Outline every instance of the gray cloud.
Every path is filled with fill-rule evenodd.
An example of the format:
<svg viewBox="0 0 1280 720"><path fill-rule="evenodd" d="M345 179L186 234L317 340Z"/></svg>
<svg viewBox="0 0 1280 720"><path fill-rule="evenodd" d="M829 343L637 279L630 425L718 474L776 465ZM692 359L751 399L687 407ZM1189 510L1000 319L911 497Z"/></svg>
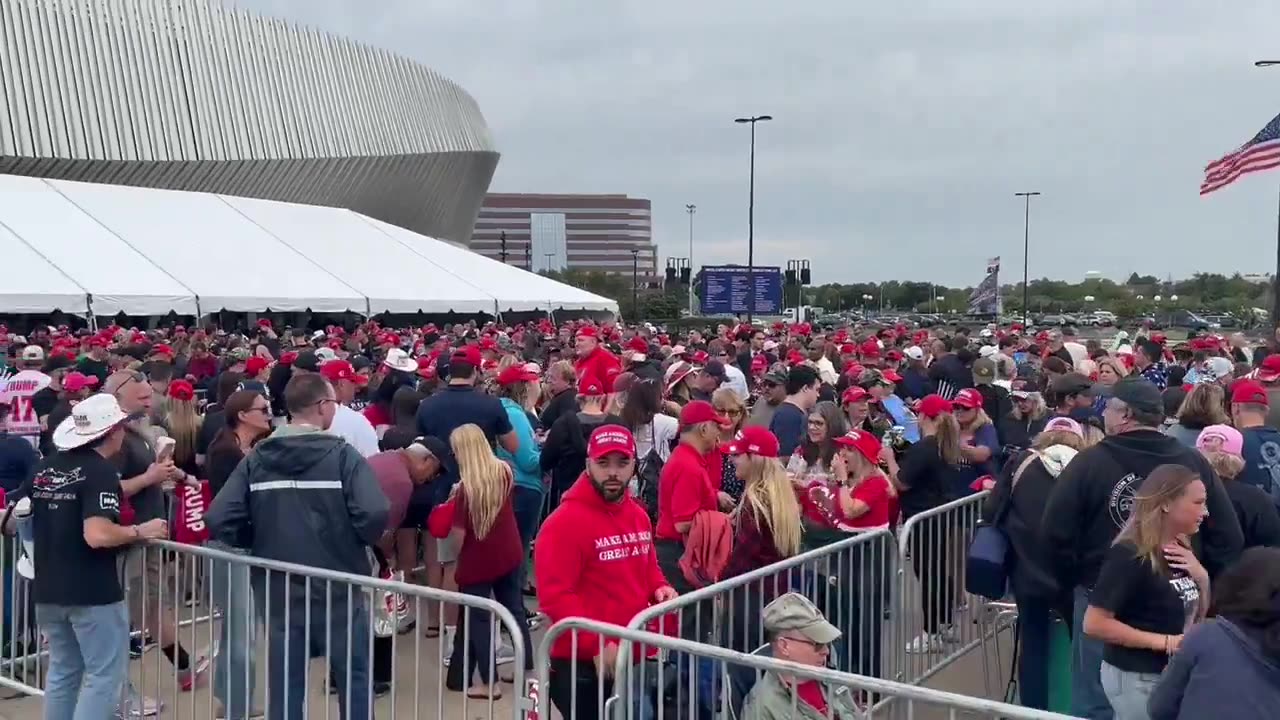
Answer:
<svg viewBox="0 0 1280 720"><path fill-rule="evenodd" d="M687 255L686 202L698 204L695 256L699 263L746 261L747 131L731 122L738 114L769 113L778 119L757 129L756 262L783 265L788 258L811 259L817 282L908 279L963 285L977 280L987 256L1002 255L1009 270L1022 265L1022 208L1013 191L1040 189L1032 210L1032 275L1074 279L1093 269L1118 278L1132 271L1180 276L1197 271L1271 272L1275 246L1278 174L1250 177L1206 199L1197 196L1202 166L1255 134L1280 108L1280 71L1254 70L1252 59L1280 56L1280 5L1256 0L1231 3L1230 12L1190 0L1046 3L928 0L908 4L835 1L717 0L683 4L666 0L493 0L241 0L240 4L346 34L428 64L458 81L477 99L504 154L492 189L515 192L623 192L653 199L654 236L664 255Z"/></svg>

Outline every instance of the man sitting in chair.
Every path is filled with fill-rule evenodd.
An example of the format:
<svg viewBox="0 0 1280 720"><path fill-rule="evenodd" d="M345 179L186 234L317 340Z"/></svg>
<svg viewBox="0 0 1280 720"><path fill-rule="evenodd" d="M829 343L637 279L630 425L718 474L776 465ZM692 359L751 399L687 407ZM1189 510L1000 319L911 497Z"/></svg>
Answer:
<svg viewBox="0 0 1280 720"><path fill-rule="evenodd" d="M854 720L858 711L848 687L829 688L817 681L793 677L779 672L768 672L749 690L741 715L742 720L779 720L787 718ZM799 593L786 593L764 607L762 618L769 645L757 653L803 665L826 667L832 644L841 637L841 632L829 622L812 602Z"/></svg>

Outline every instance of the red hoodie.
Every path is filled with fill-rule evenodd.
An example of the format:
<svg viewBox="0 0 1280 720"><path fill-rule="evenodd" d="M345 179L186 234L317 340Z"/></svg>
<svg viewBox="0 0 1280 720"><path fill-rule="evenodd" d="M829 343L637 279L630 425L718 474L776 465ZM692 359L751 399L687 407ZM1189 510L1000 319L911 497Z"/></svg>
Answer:
<svg viewBox="0 0 1280 720"><path fill-rule="evenodd" d="M569 617L580 617L625 627L636 615L651 605L656 591L669 584L659 567L652 542L652 526L645 509L629 496L619 503L606 503L600 496L585 471L562 498L559 506L542 525L535 544L534 567L539 607L553 623ZM573 658L573 636L577 634L577 658L592 659L600 652L600 636L582 631L569 631L557 638L550 653L553 658Z"/></svg>

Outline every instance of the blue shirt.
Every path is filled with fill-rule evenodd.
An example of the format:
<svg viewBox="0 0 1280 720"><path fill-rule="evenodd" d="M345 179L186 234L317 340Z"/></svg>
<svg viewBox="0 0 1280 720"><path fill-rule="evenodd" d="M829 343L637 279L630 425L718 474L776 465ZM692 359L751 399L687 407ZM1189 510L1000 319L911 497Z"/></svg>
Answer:
<svg viewBox="0 0 1280 720"><path fill-rule="evenodd" d="M512 454L499 447L496 453L498 457L512 466L516 485L541 492L544 488L540 463L541 450L537 442L529 415L521 406L509 398L501 398L500 401L518 438L518 447L516 453Z"/></svg>
<svg viewBox="0 0 1280 720"><path fill-rule="evenodd" d="M455 429L467 424L475 424L480 428L491 444L496 444L498 437L505 435L513 430L509 415L498 398L476 390L471 386L453 385L421 401L416 419L419 432L425 436L434 436L443 441L448 449L447 456L442 459L441 477L432 483L437 501L444 499L458 479L457 466L450 442L450 436Z"/></svg>
<svg viewBox="0 0 1280 720"><path fill-rule="evenodd" d="M1276 505L1280 508L1280 431L1265 426L1240 429L1243 438L1242 451L1245 467L1236 480L1258 487L1268 494Z"/></svg>
<svg viewBox="0 0 1280 720"><path fill-rule="evenodd" d="M957 468L957 472L952 475L955 485L952 490L956 497L965 497L975 492L970 486L979 478L986 475L996 476L996 460L1000 450L997 432L994 426L990 424L985 424L974 433L972 445L976 447L987 447L991 452L991 456L986 462L978 464L972 464L966 461Z"/></svg>
<svg viewBox="0 0 1280 720"><path fill-rule="evenodd" d="M769 429L779 441L779 457L788 458L794 451L806 434L807 426L807 413L794 404L785 401L779 405L770 422Z"/></svg>
<svg viewBox="0 0 1280 720"><path fill-rule="evenodd" d="M31 480L39 462L38 454L29 441L21 437L0 431L0 487L5 493L12 494Z"/></svg>

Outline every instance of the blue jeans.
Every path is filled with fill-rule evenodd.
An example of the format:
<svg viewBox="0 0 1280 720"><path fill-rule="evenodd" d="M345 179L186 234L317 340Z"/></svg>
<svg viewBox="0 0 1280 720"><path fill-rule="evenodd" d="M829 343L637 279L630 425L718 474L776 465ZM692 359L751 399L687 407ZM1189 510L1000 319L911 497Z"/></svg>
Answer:
<svg viewBox="0 0 1280 720"><path fill-rule="evenodd" d="M268 720L301 720L309 714L303 710L307 697L309 660L314 657L326 657L338 691L340 717L344 720L367 720L372 717L370 703L370 632L367 609L363 590L334 583L331 590L324 581L309 583L310 598L300 578L289 586L288 594L279 574L273 573L265 590L261 590L255 575L254 592L267 607L266 620L269 647L267 681L268 685ZM322 712L317 708L309 708L310 715Z"/></svg>
<svg viewBox="0 0 1280 720"><path fill-rule="evenodd" d="M533 645L525 617L525 609L521 597L521 589L518 582L523 570L522 566L490 582L460 586L459 591L464 594L485 598L491 597L511 612L523 636L525 655L522 661L526 670L532 670ZM470 652L467 658L469 668L463 683L469 683L472 669L479 677L481 683L490 684L496 679L490 676L490 657L496 644L491 636L491 614L486 610L475 608L467 608L466 621L470 644ZM456 650L450 666L455 662L461 663ZM458 639L459 645L462 637L459 633ZM498 624L499 633L502 626Z"/></svg>
<svg viewBox="0 0 1280 720"><path fill-rule="evenodd" d="M256 674L257 624L263 621L262 607L255 601L250 583L248 566L221 560L210 560L209 575L213 605L223 613L218 641L219 648L214 660L214 679L212 691L225 710L225 716L238 718L247 716L253 703ZM243 551L212 541L209 548L242 555Z"/></svg>
<svg viewBox="0 0 1280 720"><path fill-rule="evenodd" d="M36 610L38 624L48 640L50 659L45 688L44 720L100 720L110 714L120 701L128 670L129 621L126 605L122 602L98 606L69 606L38 604Z"/></svg>
<svg viewBox="0 0 1280 720"><path fill-rule="evenodd" d="M1050 642L1052 623L1050 602L1041 598L1015 598L1018 612L1019 651L1017 673L1019 698L1022 705L1029 708L1047 710L1049 702L1049 670Z"/></svg>
<svg viewBox="0 0 1280 720"><path fill-rule="evenodd" d="M1103 661L1104 643L1083 633L1083 619L1088 603L1088 590L1078 586L1074 591L1074 611L1072 645L1072 689L1071 714L1091 720L1113 720L1114 716L1111 704L1103 687L1100 674Z"/></svg>
<svg viewBox="0 0 1280 720"><path fill-rule="evenodd" d="M1148 700L1161 676L1159 673L1142 673L1125 671L1104 662L1101 669L1101 682L1115 712L1115 720L1149 720L1148 708Z"/></svg>

